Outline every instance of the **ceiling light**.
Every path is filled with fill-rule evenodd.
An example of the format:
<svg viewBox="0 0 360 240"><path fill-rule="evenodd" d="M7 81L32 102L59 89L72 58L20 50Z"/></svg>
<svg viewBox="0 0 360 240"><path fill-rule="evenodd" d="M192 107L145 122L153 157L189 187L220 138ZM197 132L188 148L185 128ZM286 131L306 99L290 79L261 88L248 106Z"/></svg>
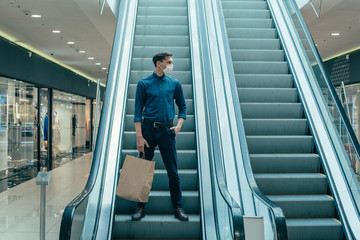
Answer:
<svg viewBox="0 0 360 240"><path fill-rule="evenodd" d="M104 67L100 69L104 70L108 69Z"/></svg>
<svg viewBox="0 0 360 240"><path fill-rule="evenodd" d="M54 30L51 32L56 33L61 33L61 31L59 30Z"/></svg>
<svg viewBox="0 0 360 240"><path fill-rule="evenodd" d="M68 42L67 43L67 44L72 45L76 44L74 43L76 42L70 41Z"/></svg>
<svg viewBox="0 0 360 240"><path fill-rule="evenodd" d="M82 50L77 51L80 53L86 53L86 51Z"/></svg>
<svg viewBox="0 0 360 240"><path fill-rule="evenodd" d="M99 66L100 65L102 64L100 63L95 63L95 65Z"/></svg>
<svg viewBox="0 0 360 240"><path fill-rule="evenodd" d="M330 35L335 36L339 36L341 34L339 33L333 33Z"/></svg>
<svg viewBox="0 0 360 240"><path fill-rule="evenodd" d="M36 18L41 18L42 16L37 14L33 14L32 16L31 14L31 17Z"/></svg>
<svg viewBox="0 0 360 240"><path fill-rule="evenodd" d="M88 57L89 60L93 60L95 58L93 57Z"/></svg>

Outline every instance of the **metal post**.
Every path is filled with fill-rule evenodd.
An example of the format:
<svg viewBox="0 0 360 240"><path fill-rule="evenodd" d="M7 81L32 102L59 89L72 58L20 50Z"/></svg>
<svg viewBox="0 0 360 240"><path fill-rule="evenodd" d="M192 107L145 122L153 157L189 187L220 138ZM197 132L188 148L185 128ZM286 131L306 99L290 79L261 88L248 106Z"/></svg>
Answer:
<svg viewBox="0 0 360 240"><path fill-rule="evenodd" d="M48 130L47 128L48 134L48 140L47 163L47 167L48 171L52 170L52 145L53 127L53 90L52 88L48 88L48 97L47 95L48 103Z"/></svg>
<svg viewBox="0 0 360 240"><path fill-rule="evenodd" d="M45 225L46 221L46 186L49 184L51 175L50 172L38 172L37 178L36 180L36 184L41 186L40 197L40 240L45 240L45 233L46 229Z"/></svg>
<svg viewBox="0 0 360 240"><path fill-rule="evenodd" d="M38 152L37 159L38 159L37 170L39 173L41 166L41 142L40 144L41 138L41 101L40 95L41 89L39 88L37 88L37 140L36 138L37 144L37 154Z"/></svg>
<svg viewBox="0 0 360 240"><path fill-rule="evenodd" d="M41 189L40 198L41 198L40 205L40 240L45 240L45 229L46 229L45 225L46 221L45 222L46 216L46 185L41 185Z"/></svg>

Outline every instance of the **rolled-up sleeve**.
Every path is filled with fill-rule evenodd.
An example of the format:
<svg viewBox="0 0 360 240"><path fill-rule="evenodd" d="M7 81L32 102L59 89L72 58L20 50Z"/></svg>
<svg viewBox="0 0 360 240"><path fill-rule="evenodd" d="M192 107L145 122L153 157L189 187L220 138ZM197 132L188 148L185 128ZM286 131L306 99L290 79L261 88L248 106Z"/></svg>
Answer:
<svg viewBox="0 0 360 240"><path fill-rule="evenodd" d="M137 85L136 91L135 102L135 109L134 118L134 122L142 122L142 110L143 112L145 94L144 90L144 86L141 80Z"/></svg>
<svg viewBox="0 0 360 240"><path fill-rule="evenodd" d="M178 105L179 111L178 118L181 118L186 119L186 115L187 109L185 99L183 92L182 86L181 86L180 82L178 82L176 88L174 96L177 107Z"/></svg>

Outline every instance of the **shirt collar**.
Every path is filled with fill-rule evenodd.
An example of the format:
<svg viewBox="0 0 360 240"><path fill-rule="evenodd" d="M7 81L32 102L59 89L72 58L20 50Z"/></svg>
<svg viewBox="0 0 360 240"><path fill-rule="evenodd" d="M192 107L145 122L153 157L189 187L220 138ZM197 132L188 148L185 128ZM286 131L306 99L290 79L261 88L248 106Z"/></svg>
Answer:
<svg viewBox="0 0 360 240"><path fill-rule="evenodd" d="M164 80L165 74L162 76L158 76L154 71L153 73L153 77L155 77L155 78L160 80Z"/></svg>

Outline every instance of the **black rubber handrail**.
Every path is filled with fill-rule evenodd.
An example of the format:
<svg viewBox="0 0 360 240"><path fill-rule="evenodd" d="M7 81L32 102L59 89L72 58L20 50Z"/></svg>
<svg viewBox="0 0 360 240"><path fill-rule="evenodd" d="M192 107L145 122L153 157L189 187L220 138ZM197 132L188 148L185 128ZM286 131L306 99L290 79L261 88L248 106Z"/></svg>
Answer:
<svg viewBox="0 0 360 240"><path fill-rule="evenodd" d="M210 155L214 164L217 185L221 195L228 207L231 213L233 228L233 238L236 240L245 240L245 235L243 217L243 211L229 192L226 183L225 177L223 171L224 160L221 153L222 151L219 139L218 124L216 116L215 101L215 95L213 83L212 81L202 81L206 86L206 97L208 101L208 114L209 124L211 135L210 142L211 140L211 154ZM202 50L203 62L206 69L205 69L204 73L205 79L212 79L210 65L211 67L210 58L209 47L208 42L204 39L207 39L206 30L205 15L202 1L196 1L198 5L199 15L200 34L202 39Z"/></svg>
<svg viewBox="0 0 360 240"><path fill-rule="evenodd" d="M236 119L241 151L242 154L243 164L248 182L253 195L261 201L269 210L274 218L275 223L274 224L276 232L276 239L281 240L287 240L288 238L286 220L284 215L282 209L269 199L262 193L258 187L254 177L250 159L244 127L243 121L237 89L237 85L232 62L231 55L230 47L228 41L224 41L224 48L229 75L230 84L231 84L232 97L234 105ZM217 0L217 6L220 11L218 11L220 15L219 19L222 21L220 21L221 33L224 39L228 39L226 29L225 20L222 9L221 1Z"/></svg>

